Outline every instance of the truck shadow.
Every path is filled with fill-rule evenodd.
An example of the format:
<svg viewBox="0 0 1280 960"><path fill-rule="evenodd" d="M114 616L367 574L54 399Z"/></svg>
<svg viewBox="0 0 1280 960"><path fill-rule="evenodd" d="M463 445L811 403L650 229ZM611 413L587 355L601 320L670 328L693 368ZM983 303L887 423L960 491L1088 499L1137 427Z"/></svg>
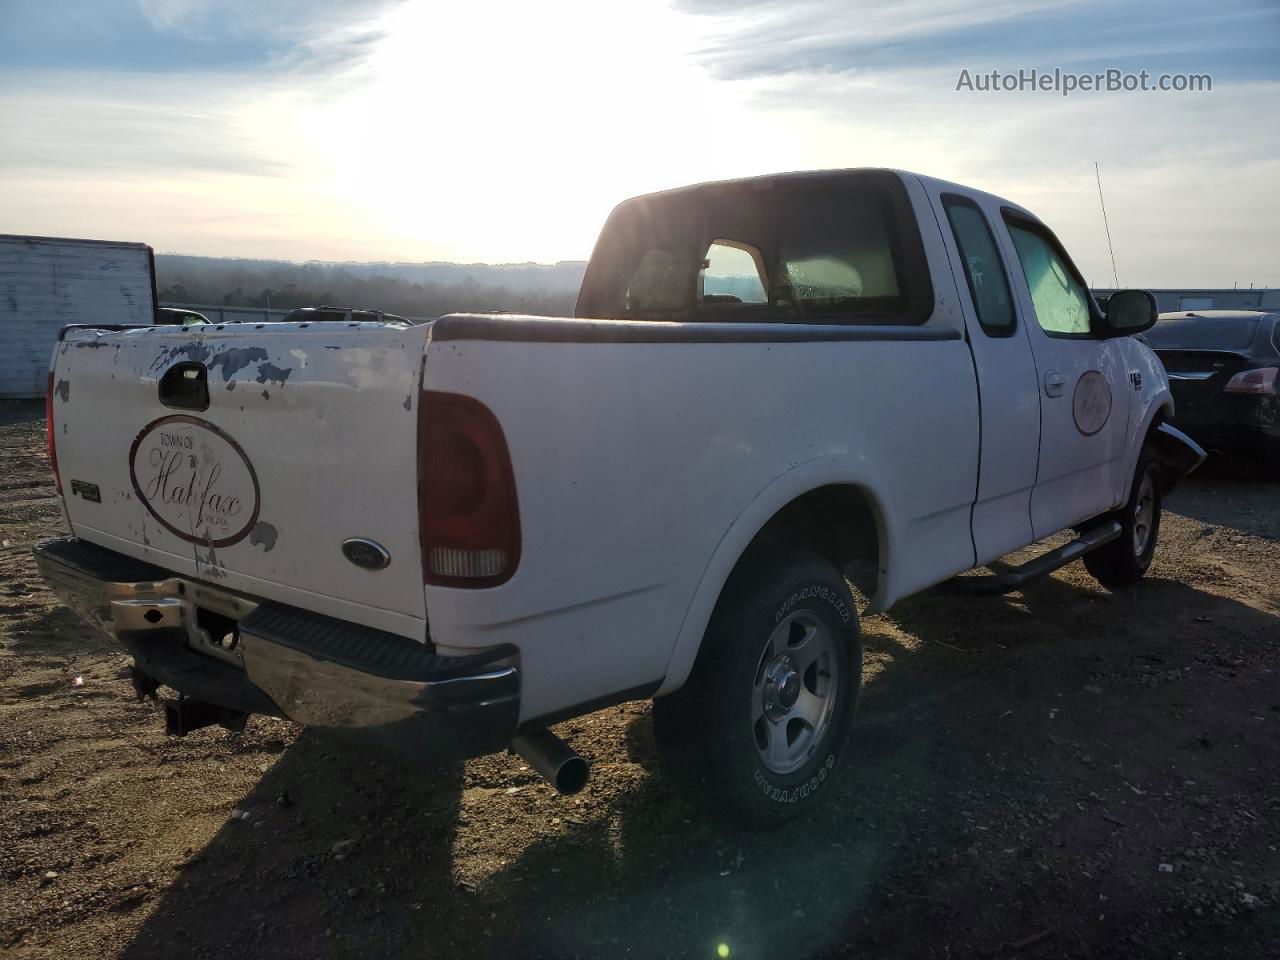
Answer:
<svg viewBox="0 0 1280 960"><path fill-rule="evenodd" d="M1240 532L1280 542L1280 511L1276 506L1280 501L1280 479L1255 473L1242 473L1241 468L1219 467L1210 468L1212 461L1172 492L1164 506L1167 511L1185 516L1210 526L1221 526Z"/></svg>
<svg viewBox="0 0 1280 960"><path fill-rule="evenodd" d="M1216 782L1198 738L1235 736L1234 728L1164 678L1175 669L1230 672L1232 658L1274 636L1278 619L1252 607L1158 577L1115 595L1052 577L1017 595L980 600L922 595L865 624L869 677L846 771L833 785L835 795L813 817L767 832L744 833L722 824L700 801L679 796L657 764L647 710L635 710L623 733L634 784L617 790L604 763L589 791L614 795L579 809L543 790L519 815L538 818L522 838L505 821L520 822L502 783L476 783L460 766L444 771L396 771L304 731L241 806L269 810L286 790L295 802L259 831L229 823L180 874L122 956L447 957L688 957L787 958L857 954L881 956L991 955L1043 928L1083 952L1141 927L1151 891L1127 901L1111 887L1110 921L1096 921L1099 880L1081 879L1083 867L1115 854L1114 823L1138 824L1137 795L1185 778L1216 799L1234 789L1228 771ZM1204 957L1241 947L1239 926L1227 940L1205 919L1178 943L1202 942ZM465 812L463 789L495 792L487 822ZM1135 853L1149 871L1154 839L1139 835ZM1237 752L1231 762L1259 766L1274 759ZM1177 835L1185 824L1173 816L1158 829ZM497 831L513 835L509 848L489 842Z"/></svg>

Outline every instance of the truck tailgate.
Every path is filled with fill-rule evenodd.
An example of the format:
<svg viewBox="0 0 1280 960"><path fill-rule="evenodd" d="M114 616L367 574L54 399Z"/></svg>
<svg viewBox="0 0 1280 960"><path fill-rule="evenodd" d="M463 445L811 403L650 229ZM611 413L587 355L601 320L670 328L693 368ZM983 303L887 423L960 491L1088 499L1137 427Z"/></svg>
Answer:
<svg viewBox="0 0 1280 960"><path fill-rule="evenodd" d="M417 519L416 416L426 328L386 324L339 325L290 323L178 329L157 327L115 331L69 329L56 349L53 376L53 426L59 472L72 532L80 538L221 586L423 639L425 617ZM355 538L373 542L347 551L343 542Z"/></svg>

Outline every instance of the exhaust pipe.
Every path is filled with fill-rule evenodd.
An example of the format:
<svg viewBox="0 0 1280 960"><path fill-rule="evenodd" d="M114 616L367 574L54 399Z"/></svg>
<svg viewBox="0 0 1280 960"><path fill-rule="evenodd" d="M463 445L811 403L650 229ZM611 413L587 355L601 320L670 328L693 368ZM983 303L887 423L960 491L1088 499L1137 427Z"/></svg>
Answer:
<svg viewBox="0 0 1280 960"><path fill-rule="evenodd" d="M216 705L198 701L166 699L162 702L165 720L165 733L171 736L182 737L195 730L216 724L233 731L240 731L244 729L247 714Z"/></svg>
<svg viewBox="0 0 1280 960"><path fill-rule="evenodd" d="M515 737L510 747L561 794L570 795L578 793L587 783L590 768L588 762L562 740L548 730L544 729Z"/></svg>

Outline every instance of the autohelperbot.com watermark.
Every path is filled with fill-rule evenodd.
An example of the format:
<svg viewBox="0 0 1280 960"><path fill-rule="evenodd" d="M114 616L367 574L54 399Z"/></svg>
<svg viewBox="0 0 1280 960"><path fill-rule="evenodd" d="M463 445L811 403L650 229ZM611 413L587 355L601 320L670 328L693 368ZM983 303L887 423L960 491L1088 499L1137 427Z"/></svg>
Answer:
<svg viewBox="0 0 1280 960"><path fill-rule="evenodd" d="M1213 76L1206 73L1152 73L1144 69L1136 72L1112 68L1092 73L1065 71L1060 68L1049 70L1026 68L1006 72L997 70L974 72L964 67L957 78L955 90L970 92L1024 92L1055 93L1065 97L1077 92L1156 92L1161 93L1212 92Z"/></svg>

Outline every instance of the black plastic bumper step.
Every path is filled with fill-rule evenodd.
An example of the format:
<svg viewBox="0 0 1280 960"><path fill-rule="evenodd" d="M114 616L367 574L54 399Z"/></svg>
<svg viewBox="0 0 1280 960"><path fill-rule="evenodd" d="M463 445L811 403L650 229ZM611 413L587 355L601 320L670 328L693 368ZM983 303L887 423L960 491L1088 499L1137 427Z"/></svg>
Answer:
<svg viewBox="0 0 1280 960"><path fill-rule="evenodd" d="M468 656L450 657L437 655L430 645L376 629L278 603L269 602L261 605L239 623L240 633L251 641L255 637L346 667L384 678L420 682L437 682L470 675L515 654L517 648L508 644Z"/></svg>

